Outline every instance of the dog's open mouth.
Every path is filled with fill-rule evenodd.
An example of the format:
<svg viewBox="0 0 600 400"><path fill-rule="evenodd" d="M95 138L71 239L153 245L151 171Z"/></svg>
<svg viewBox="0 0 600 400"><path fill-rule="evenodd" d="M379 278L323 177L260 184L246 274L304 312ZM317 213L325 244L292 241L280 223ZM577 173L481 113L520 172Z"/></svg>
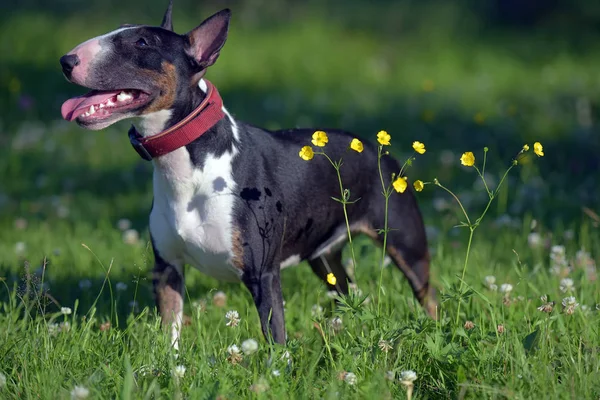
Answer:
<svg viewBox="0 0 600 400"><path fill-rule="evenodd" d="M122 89L124 90L106 91L101 91L93 90L84 95L72 98L64 102L61 108L61 112L64 119L68 121L72 121L76 119L82 123L91 123L100 122L110 117L116 113L123 113L137 108L149 102L150 100L150 95L140 90L132 89Z"/></svg>

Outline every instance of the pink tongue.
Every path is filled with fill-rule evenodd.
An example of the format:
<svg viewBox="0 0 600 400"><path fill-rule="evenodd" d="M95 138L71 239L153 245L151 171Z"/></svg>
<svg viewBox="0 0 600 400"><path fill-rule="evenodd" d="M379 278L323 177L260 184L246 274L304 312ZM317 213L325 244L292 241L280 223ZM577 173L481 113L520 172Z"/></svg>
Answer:
<svg viewBox="0 0 600 400"><path fill-rule="evenodd" d="M84 95L72 98L64 102L61 108L61 112L64 119L68 121L72 121L87 111L91 105L96 105L102 103L116 95L117 95L122 91L104 91L100 92L96 91L92 91Z"/></svg>

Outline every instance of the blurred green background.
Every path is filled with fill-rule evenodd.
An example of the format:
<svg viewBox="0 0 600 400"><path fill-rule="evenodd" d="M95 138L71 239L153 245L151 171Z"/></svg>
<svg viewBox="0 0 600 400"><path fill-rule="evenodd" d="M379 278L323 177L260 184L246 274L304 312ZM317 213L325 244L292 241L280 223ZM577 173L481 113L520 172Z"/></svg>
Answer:
<svg viewBox="0 0 600 400"><path fill-rule="evenodd" d="M474 151L481 162L483 146L490 147L488 175L493 187L524 143L543 142L546 156L540 159L530 154L510 176L509 184L490 215L497 223L521 226L526 219L537 218L539 227L576 229L588 219L581 207L599 211L600 137L597 120L600 102L600 2L579 0L333 1L252 0L228 1L174 0L174 30L184 34L220 8L230 7L234 12L229 38L220 58L207 75L218 86L228 109L238 118L266 128L303 127L341 127L372 141L381 128L392 134L394 156L407 157L413 139L426 143L428 152L417 160L408 177L430 181L435 177L456 190L474 212L487 201L473 170L461 167L458 159L463 151ZM57 60L80 42L118 27L122 23L159 24L168 1L146 0L88 2L71 0L1 2L0 11L0 272L15 271L25 259L36 261L60 253L66 263L58 274L72 275L72 263L83 269L92 262L80 254L82 241L108 258L116 254L123 266L150 255L147 247L135 253L123 246L116 225L120 218L130 219L137 230L145 233L151 200L151 165L141 160L130 147L126 134L130 120L100 132L89 132L60 119L60 104L66 99L84 91L64 80ZM458 221L446 195L430 186L419 195L427 223L446 232Z"/></svg>

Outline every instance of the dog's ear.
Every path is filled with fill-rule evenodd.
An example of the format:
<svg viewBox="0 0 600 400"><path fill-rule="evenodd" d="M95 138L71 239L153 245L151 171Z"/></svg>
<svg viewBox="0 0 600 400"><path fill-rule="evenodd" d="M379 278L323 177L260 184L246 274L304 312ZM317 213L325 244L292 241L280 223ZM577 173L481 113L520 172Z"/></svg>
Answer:
<svg viewBox="0 0 600 400"><path fill-rule="evenodd" d="M225 9L215 14L204 21L196 28L187 34L189 41L189 46L188 53L197 63L203 69L215 63L224 44L227 38L229 23L231 12L229 9Z"/></svg>
<svg viewBox="0 0 600 400"><path fill-rule="evenodd" d="M173 0L170 0L169 3L168 7L163 18L161 25L161 27L167 30L173 31L172 16L172 12Z"/></svg>

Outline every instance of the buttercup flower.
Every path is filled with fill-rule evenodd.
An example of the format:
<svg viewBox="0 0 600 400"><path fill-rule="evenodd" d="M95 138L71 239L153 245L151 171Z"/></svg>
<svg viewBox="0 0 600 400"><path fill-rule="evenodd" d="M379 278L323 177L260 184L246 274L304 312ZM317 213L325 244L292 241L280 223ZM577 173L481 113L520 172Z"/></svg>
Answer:
<svg viewBox="0 0 600 400"><path fill-rule="evenodd" d="M393 186L396 191L400 193L403 193L407 188L407 178L405 177L399 177L393 182Z"/></svg>
<svg viewBox="0 0 600 400"><path fill-rule="evenodd" d="M300 158L301 158L306 161L307 161L311 160L314 156L314 152L311 146L305 146L303 147L302 147L299 153Z"/></svg>
<svg viewBox="0 0 600 400"><path fill-rule="evenodd" d="M419 192L423 190L424 188L424 183L420 180L416 180L413 185L416 191Z"/></svg>
<svg viewBox="0 0 600 400"><path fill-rule="evenodd" d="M377 141L382 145L390 145L391 136L385 131L383 130L377 133Z"/></svg>
<svg viewBox="0 0 600 400"><path fill-rule="evenodd" d="M539 142L535 142L534 145L534 153L539 157L540 157L544 156L543 147L541 143Z"/></svg>
<svg viewBox="0 0 600 400"><path fill-rule="evenodd" d="M524 152L529 151L530 148L528 144L526 144L523 146L523 150Z"/></svg>
<svg viewBox="0 0 600 400"><path fill-rule="evenodd" d="M351 142L350 146L351 148L352 149L359 153L361 153L364 149L363 143L358 139L356 138L354 138Z"/></svg>
<svg viewBox="0 0 600 400"><path fill-rule="evenodd" d="M324 147L328 142L328 137L325 131L315 131L312 136L312 143L316 146L320 147Z"/></svg>
<svg viewBox="0 0 600 400"><path fill-rule="evenodd" d="M420 154L424 154L426 151L425 146L422 142L416 141L414 141L412 145L413 148L416 152Z"/></svg>
<svg viewBox="0 0 600 400"><path fill-rule="evenodd" d="M473 166L475 163L475 157L473 153L471 152L467 152L463 153L460 159L462 165L467 166Z"/></svg>
<svg viewBox="0 0 600 400"><path fill-rule="evenodd" d="M329 273L328 275L327 273L327 282L331 285L335 285L337 281L337 279L333 273Z"/></svg>

